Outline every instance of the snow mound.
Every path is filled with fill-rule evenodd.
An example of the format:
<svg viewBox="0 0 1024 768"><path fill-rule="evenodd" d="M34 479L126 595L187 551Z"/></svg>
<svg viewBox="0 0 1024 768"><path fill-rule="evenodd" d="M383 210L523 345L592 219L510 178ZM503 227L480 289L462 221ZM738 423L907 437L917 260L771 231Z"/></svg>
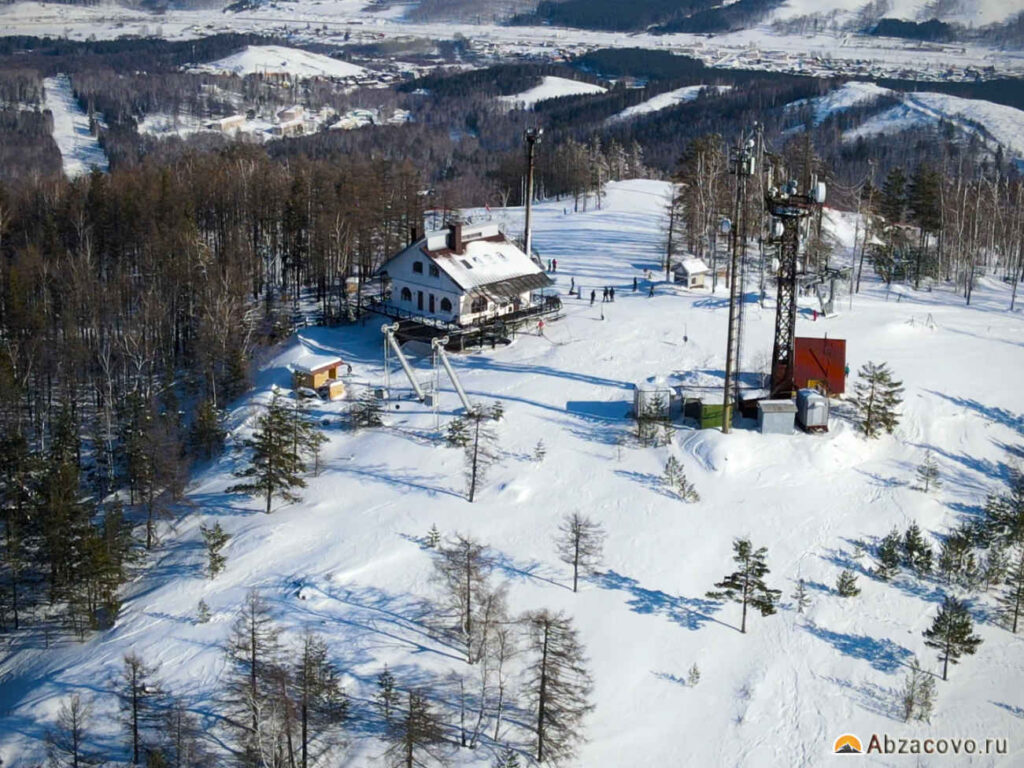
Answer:
<svg viewBox="0 0 1024 768"><path fill-rule="evenodd" d="M685 87L659 94L639 104L627 108L608 119L609 124L623 121L696 100L702 91L707 89L711 92L722 93L730 90L732 86L719 86L695 85Z"/></svg>
<svg viewBox="0 0 1024 768"><path fill-rule="evenodd" d="M239 52L196 68L201 70L241 75L286 73L301 78L323 77L328 78L341 78L359 75L367 71L362 67L323 55L299 49L275 45L249 46Z"/></svg>
<svg viewBox="0 0 1024 768"><path fill-rule="evenodd" d="M541 84L515 95L498 97L500 101L507 103L511 108L530 109L538 102L551 99L574 95L604 93L607 89L597 85L555 76L544 76Z"/></svg>

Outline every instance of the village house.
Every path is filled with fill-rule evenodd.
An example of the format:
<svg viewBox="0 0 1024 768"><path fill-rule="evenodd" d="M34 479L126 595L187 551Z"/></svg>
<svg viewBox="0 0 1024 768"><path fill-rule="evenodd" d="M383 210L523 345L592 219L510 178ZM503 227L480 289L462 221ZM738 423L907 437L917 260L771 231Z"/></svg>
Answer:
<svg viewBox="0 0 1024 768"><path fill-rule="evenodd" d="M345 386L340 377L342 367L351 372L351 366L346 365L340 358L307 351L291 363L293 389L317 392L323 399L335 400L345 397Z"/></svg>
<svg viewBox="0 0 1024 768"><path fill-rule="evenodd" d="M245 126L247 118L245 114L236 114L207 123L206 127L212 130L216 130L228 135L234 135Z"/></svg>
<svg viewBox="0 0 1024 768"><path fill-rule="evenodd" d="M471 226L454 222L447 229L426 233L382 265L381 275L384 280L386 303L400 315L420 316L462 326L473 325L527 309L534 305L533 293L554 284L551 278L494 224Z"/></svg>

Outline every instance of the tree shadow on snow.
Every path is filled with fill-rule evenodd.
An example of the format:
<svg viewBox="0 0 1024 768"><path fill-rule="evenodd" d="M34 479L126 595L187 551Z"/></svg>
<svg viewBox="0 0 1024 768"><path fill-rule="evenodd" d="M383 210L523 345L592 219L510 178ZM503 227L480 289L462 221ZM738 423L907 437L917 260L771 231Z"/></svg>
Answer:
<svg viewBox="0 0 1024 768"><path fill-rule="evenodd" d="M893 672L902 666L906 666L913 657L913 652L887 638L879 639L863 635L845 634L827 630L809 621L802 627L809 633L831 645L844 655L869 662L873 668L883 672Z"/></svg>
<svg viewBox="0 0 1024 768"><path fill-rule="evenodd" d="M640 614L664 615L675 623L689 630L698 630L705 624L711 622L737 630L737 628L714 618L711 614L719 610L721 605L716 602L704 599L670 595L662 591L642 588L636 580L613 571L609 571L593 579L600 587L611 590L622 590L630 595L627 604L633 612Z"/></svg>
<svg viewBox="0 0 1024 768"><path fill-rule="evenodd" d="M614 470L614 474L634 481L646 487L650 490L657 494L679 502L679 497L666 488L662 477L657 475L626 470Z"/></svg>
<svg viewBox="0 0 1024 768"><path fill-rule="evenodd" d="M839 687L851 696L856 704L870 712L896 721L903 722L896 695L893 689L867 682L858 683L833 677L823 678Z"/></svg>
<svg viewBox="0 0 1024 768"><path fill-rule="evenodd" d="M429 484L424 476L401 471L384 465L367 465L363 466L337 466L334 471L341 473L352 474L362 478L378 481L397 488L410 488L425 491L432 496L440 494L463 498L463 494L448 488Z"/></svg>
<svg viewBox="0 0 1024 768"><path fill-rule="evenodd" d="M1017 706L1001 702L991 701L990 703L1008 712L1015 717L1024 719L1024 707Z"/></svg>
<svg viewBox="0 0 1024 768"><path fill-rule="evenodd" d="M533 580L542 581L556 586L569 588L567 584L556 580L556 572L549 566L539 561L533 560L526 562L517 561L507 554L498 550L491 549L489 554L492 566L503 573L509 580Z"/></svg>
<svg viewBox="0 0 1024 768"><path fill-rule="evenodd" d="M972 410L986 419L1003 425L1019 433L1024 435L1024 414L1018 414L1000 407L986 405L972 398L955 397L936 390L925 390L925 391L960 407Z"/></svg>
<svg viewBox="0 0 1024 768"><path fill-rule="evenodd" d="M932 453L964 468L983 475L992 479L1005 482L1011 477L1011 467L1004 462L994 462L990 460L961 453L953 453L935 445L910 443L910 445L931 451ZM948 482L957 482L952 478L946 478Z"/></svg>

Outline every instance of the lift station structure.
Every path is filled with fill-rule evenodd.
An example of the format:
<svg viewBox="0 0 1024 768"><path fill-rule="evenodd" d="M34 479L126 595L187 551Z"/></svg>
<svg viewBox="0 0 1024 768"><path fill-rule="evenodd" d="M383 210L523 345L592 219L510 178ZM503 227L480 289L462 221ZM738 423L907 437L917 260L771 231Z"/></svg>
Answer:
<svg viewBox="0 0 1024 768"><path fill-rule="evenodd" d="M784 190L771 189L766 198L767 211L778 221L773 231L774 241L778 246L779 267L778 272L778 289L774 339L771 368L770 399L790 398L794 388L795 358L795 336L797 312L797 277L801 221L812 214L825 200L825 184L820 182L812 184L812 194L798 194L796 182L790 181Z"/></svg>

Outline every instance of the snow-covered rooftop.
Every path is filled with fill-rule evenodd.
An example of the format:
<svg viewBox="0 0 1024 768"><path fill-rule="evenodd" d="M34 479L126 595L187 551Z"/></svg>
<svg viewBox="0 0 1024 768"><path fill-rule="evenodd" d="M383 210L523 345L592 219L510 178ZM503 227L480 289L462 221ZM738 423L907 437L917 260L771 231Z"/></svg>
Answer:
<svg viewBox="0 0 1024 768"><path fill-rule="evenodd" d="M340 357L321 354L309 351L305 351L291 362L291 367L295 372L311 374L333 367L343 365Z"/></svg>
<svg viewBox="0 0 1024 768"><path fill-rule="evenodd" d="M503 234L495 223L473 226L464 226L462 231L463 251L460 255L450 250L449 233L447 229L428 233L424 239L413 246L425 250L437 266L462 288L468 291L503 281L532 276L545 276L544 271L530 258Z"/></svg>

